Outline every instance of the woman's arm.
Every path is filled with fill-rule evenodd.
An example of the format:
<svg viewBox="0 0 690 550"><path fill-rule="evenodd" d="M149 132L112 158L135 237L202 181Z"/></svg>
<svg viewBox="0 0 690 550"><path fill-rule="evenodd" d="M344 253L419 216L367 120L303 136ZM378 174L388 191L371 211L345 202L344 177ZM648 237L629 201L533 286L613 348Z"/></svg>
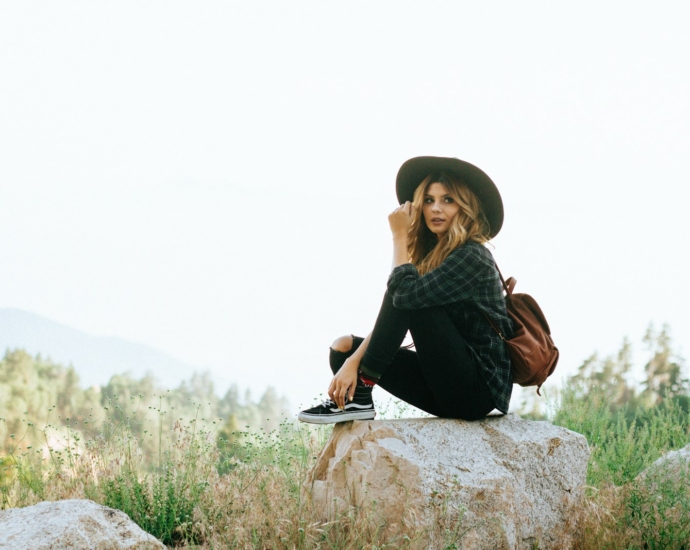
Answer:
<svg viewBox="0 0 690 550"><path fill-rule="evenodd" d="M341 410L345 406L346 400L351 401L354 397L358 376L359 367L371 337L371 332L350 357L345 361L343 365L333 378L328 389L328 395ZM414 217L414 206L408 201L389 214L389 223L393 237L393 268L409 262L407 241L410 227Z"/></svg>
<svg viewBox="0 0 690 550"><path fill-rule="evenodd" d="M394 307L404 309L416 309L437 306L470 299L494 282L495 267L490 257L485 255L484 246L474 243L467 243L453 250L439 267L421 276L413 265L401 265L394 269L389 278L387 292L392 298Z"/></svg>
<svg viewBox="0 0 690 550"><path fill-rule="evenodd" d="M328 389L328 395L336 404L339 408L343 409L347 401L351 401L353 399L357 383L359 366L366 350L371 337L371 332L355 351L344 363L340 369L333 378Z"/></svg>
<svg viewBox="0 0 690 550"><path fill-rule="evenodd" d="M408 236L410 227L414 217L414 206L408 201L392 212L389 216L389 223L393 237L393 268L409 262L408 245Z"/></svg>

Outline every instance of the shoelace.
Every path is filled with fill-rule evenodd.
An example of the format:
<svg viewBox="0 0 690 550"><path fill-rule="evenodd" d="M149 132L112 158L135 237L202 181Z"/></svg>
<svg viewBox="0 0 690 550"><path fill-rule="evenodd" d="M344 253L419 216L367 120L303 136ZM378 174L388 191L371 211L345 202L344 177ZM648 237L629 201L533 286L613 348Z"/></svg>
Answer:
<svg viewBox="0 0 690 550"><path fill-rule="evenodd" d="M331 406L332 405L336 405L335 402L330 399L326 399L328 400L323 401L320 406L326 408Z"/></svg>

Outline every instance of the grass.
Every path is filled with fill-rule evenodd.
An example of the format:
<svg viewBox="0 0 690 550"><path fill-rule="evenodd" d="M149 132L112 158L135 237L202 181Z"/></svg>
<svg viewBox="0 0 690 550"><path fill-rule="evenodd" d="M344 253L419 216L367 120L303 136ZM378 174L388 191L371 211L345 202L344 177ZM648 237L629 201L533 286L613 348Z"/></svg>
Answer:
<svg viewBox="0 0 690 550"><path fill-rule="evenodd" d="M0 418L0 443L6 441L7 454L0 458L0 503L2 508L28 506L44 500L86 498L124 511L144 529L171 547L222 548L270 548L301 549L412 548L422 539L402 533L385 534L375 520L376 510L355 510L324 523L302 488L308 472L330 434L330 427L315 428L286 421L271 433L241 429L222 433L217 422L178 418L169 430L159 419L169 413L164 408L121 414L123 408L114 403L99 435L84 439L78 428L58 429L48 421L37 425L24 418L21 433L4 433L5 422ZM591 449L585 502L577 519L581 549L690 548L690 472L685 462L673 462L640 476L661 455L690 442L690 418L673 401L651 410L613 412L601 397L587 399L565 391L553 414L553 422L586 435ZM455 508L445 494L435 496L436 532L428 533L437 548L461 548L463 510ZM389 403L388 417L408 416L413 412Z"/></svg>
<svg viewBox="0 0 690 550"><path fill-rule="evenodd" d="M171 430L164 430L160 417L168 413L162 408L142 411L134 404L123 414L124 407L114 403L108 407L110 415L99 434L85 441L77 429L58 429L48 421L39 425L24 419L22 433L3 434L3 423L0 419L0 443L4 436L10 442L8 454L0 459L0 495L2 508L28 506L44 500L87 498L125 512L140 526L170 547L229 548L405 548L413 546L416 540L403 534L385 535L371 518L375 510L361 510L324 522L318 510L314 510L303 488L307 474L330 435L331 427L316 427L285 421L273 432L238 430L220 437L215 423L202 423L196 418L176 421ZM446 548L454 548L461 537L447 507L439 506L439 516L445 521L438 535ZM384 408L388 417L398 417L410 413L404 404L389 404ZM157 440L155 452L143 452L151 447L151 439Z"/></svg>
<svg viewBox="0 0 690 550"><path fill-rule="evenodd" d="M654 462L669 451L680 448L690 443L690 416L676 403L670 400L652 409L625 410L612 411L603 395L591 394L584 399L575 391L565 391L555 412L552 422L583 434L587 438L591 452L587 477L586 499L578 521L582 535L581 549L627 549L631 548L668 549L690 548L690 472L688 463L681 461L670 461L647 470Z"/></svg>

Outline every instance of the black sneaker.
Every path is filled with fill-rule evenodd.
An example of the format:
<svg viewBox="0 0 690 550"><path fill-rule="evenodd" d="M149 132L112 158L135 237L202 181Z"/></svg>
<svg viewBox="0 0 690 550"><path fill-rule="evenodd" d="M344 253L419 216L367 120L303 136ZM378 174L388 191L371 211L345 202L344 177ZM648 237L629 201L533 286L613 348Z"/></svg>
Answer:
<svg viewBox="0 0 690 550"><path fill-rule="evenodd" d="M371 388L364 388L358 385L354 396L353 401L347 402L344 409L339 409L335 403L329 399L317 406L301 411L298 415L298 420L309 423L322 424L336 423L353 420L370 420L374 419L376 414L371 394Z"/></svg>

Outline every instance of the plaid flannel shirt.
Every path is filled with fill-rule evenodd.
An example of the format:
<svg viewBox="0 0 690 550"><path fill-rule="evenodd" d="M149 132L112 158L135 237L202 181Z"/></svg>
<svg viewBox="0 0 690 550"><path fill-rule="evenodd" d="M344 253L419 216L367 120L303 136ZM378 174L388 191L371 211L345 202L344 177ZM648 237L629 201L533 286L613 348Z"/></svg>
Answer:
<svg viewBox="0 0 690 550"><path fill-rule="evenodd" d="M491 252L484 246L474 242L467 242L451 252L439 267L422 276L412 264L403 264L394 268L389 277L387 291L392 298L394 307L405 309L418 309L428 307L443 306L449 314L455 326L464 339L491 392L496 408L507 414L512 388L512 378L509 354L502 340L486 319L486 313L507 338L513 337L512 323L507 315L503 289Z"/></svg>

